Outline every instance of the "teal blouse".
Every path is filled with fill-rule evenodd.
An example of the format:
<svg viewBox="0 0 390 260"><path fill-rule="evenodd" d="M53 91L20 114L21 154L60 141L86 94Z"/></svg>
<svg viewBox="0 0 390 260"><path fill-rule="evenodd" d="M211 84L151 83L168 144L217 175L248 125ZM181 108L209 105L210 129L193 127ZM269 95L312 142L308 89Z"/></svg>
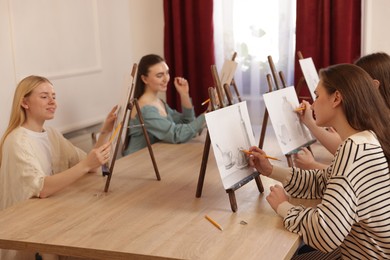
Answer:
<svg viewBox="0 0 390 260"><path fill-rule="evenodd" d="M194 109L182 108L183 113L179 113L178 111L171 109L165 102L165 106L167 113L167 117L161 116L157 108L149 105L141 107L141 111L144 122L151 144L159 141L163 141L169 143L184 143L195 137L205 124L205 116L203 114L195 118L195 114ZM137 116L130 120L129 123L130 131L128 131L130 138L129 144L127 148L124 152L124 156L137 151L147 146L145 138L143 135L142 127L135 125L140 125L140 122Z"/></svg>

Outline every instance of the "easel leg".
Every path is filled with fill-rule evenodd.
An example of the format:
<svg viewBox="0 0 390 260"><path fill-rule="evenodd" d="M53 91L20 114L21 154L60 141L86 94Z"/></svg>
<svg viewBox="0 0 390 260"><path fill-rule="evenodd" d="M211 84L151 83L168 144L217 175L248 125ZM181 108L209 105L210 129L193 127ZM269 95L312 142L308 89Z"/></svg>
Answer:
<svg viewBox="0 0 390 260"><path fill-rule="evenodd" d="M288 164L289 167L293 167L294 164L293 163L292 156L290 155L286 155L286 157Z"/></svg>
<svg viewBox="0 0 390 260"><path fill-rule="evenodd" d="M134 103L136 108L140 123L141 123L142 128L144 137L146 141L151 159L152 161L156 176L157 180L159 180L160 182L161 178L158 169L157 164L155 160L154 154L152 149L149 137L146 129L144 123L143 117L137 99L134 99Z"/></svg>
<svg viewBox="0 0 390 260"><path fill-rule="evenodd" d="M231 206L232 211L235 212L237 211L237 204L235 194L233 190L227 190L227 194L228 193Z"/></svg>
<svg viewBox="0 0 390 260"><path fill-rule="evenodd" d="M265 136L268 120L269 114L268 116L268 111L269 110L265 109L263 120L261 131L259 143L259 146L257 146L261 149L263 149L264 142L265 138Z"/></svg>
<svg viewBox="0 0 390 260"><path fill-rule="evenodd" d="M257 186L260 193L263 193L264 192L264 188L261 180L260 175L256 177L255 176L255 181Z"/></svg>
<svg viewBox="0 0 390 260"><path fill-rule="evenodd" d="M152 160L153 165L157 180L159 180L160 182L161 179L157 165L157 163L156 163L154 155L150 142L148 142L148 147L150 155L150 156ZM147 137L147 133L145 133L146 135Z"/></svg>
<svg viewBox="0 0 390 260"><path fill-rule="evenodd" d="M211 142L210 136L208 131L207 131L204 149L203 154L201 167L199 175L196 193L196 197L198 198L201 197L204 181L209 154Z"/></svg>
<svg viewBox="0 0 390 260"><path fill-rule="evenodd" d="M110 173L108 173L107 176L106 184L105 185L104 192L106 192L107 194L109 187L112 174Z"/></svg>

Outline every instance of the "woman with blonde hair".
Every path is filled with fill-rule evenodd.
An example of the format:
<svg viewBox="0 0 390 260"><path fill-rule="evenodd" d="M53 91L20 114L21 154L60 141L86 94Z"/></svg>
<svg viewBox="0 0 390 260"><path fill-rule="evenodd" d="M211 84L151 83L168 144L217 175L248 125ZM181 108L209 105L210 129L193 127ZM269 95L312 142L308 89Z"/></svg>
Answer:
<svg viewBox="0 0 390 260"><path fill-rule="evenodd" d="M44 126L45 121L53 119L57 107L56 96L53 86L49 80L40 76L29 76L20 81L15 91L9 124L0 142L0 211L17 203L34 197L45 198L50 196L70 185L85 174L90 172L94 172L109 160L111 144L105 141L112 130L116 116L114 107L107 117L103 125L100 137L94 149L87 155L81 150L74 146L57 131L52 128ZM22 259L26 252L12 252L3 250L1 259Z"/></svg>

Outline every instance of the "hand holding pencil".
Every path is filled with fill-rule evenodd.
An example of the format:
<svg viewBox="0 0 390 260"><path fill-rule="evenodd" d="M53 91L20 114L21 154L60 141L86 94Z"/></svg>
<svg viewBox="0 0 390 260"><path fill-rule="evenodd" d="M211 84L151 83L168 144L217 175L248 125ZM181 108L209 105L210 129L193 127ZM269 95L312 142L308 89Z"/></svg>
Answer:
<svg viewBox="0 0 390 260"><path fill-rule="evenodd" d="M263 175L268 177L272 172L273 167L271 163L269 161L270 157L262 150L256 146L252 146L248 151L250 153L249 162L250 166L251 166L257 169L259 173ZM276 158L271 157L275 160Z"/></svg>
<svg viewBox="0 0 390 260"><path fill-rule="evenodd" d="M279 159L271 156L265 155L265 158L273 160L282 161ZM241 151L248 155L252 155L253 154L252 152L248 150L242 149Z"/></svg>
<svg viewBox="0 0 390 260"><path fill-rule="evenodd" d="M300 119L302 123L303 123L310 128L310 126L314 126L315 124L315 120L313 116L313 114L310 103L304 100L303 100L299 107L294 110L299 116Z"/></svg>
<svg viewBox="0 0 390 260"><path fill-rule="evenodd" d="M307 107L306 102L308 105L308 102L306 101L304 102L302 102L298 107L294 109L294 111L299 113L301 114L307 109L305 108L310 108L310 103Z"/></svg>

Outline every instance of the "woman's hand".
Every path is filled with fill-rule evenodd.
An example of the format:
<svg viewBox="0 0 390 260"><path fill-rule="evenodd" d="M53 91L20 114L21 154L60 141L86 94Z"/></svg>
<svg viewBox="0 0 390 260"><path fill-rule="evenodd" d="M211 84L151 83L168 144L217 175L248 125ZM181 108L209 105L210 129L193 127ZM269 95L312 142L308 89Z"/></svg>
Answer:
<svg viewBox="0 0 390 260"><path fill-rule="evenodd" d="M109 135L112 131L116 120L117 118L117 111L118 105L114 106L107 116L100 131L100 133L97 141L94 147L95 148L97 148L104 144L108 139Z"/></svg>
<svg viewBox="0 0 390 260"><path fill-rule="evenodd" d="M174 82L175 87L178 92L180 96L185 95L189 95L189 85L187 80L181 77L175 77Z"/></svg>
<svg viewBox="0 0 390 260"><path fill-rule="evenodd" d="M294 166L295 166L302 169L313 169L312 167L315 162L315 160L311 152L305 147L303 147L299 152L293 155Z"/></svg>
<svg viewBox="0 0 390 260"><path fill-rule="evenodd" d="M116 111L117 112L118 105L117 105L115 106L114 106L107 116L104 122L100 132L102 133L100 134L110 133L112 130L114 126L115 121L117 117Z"/></svg>
<svg viewBox="0 0 390 260"><path fill-rule="evenodd" d="M289 198L286 193L283 187L279 185L275 185L270 187L270 193L266 198L268 202L274 210L276 212L279 205L285 201L288 201Z"/></svg>
<svg viewBox="0 0 390 260"><path fill-rule="evenodd" d="M85 159L84 158L87 168L88 166L88 172L94 172L95 169L109 161L111 153L111 144L112 143L108 142L97 148L92 149Z"/></svg>
<svg viewBox="0 0 390 260"><path fill-rule="evenodd" d="M304 108L304 110L297 111L298 114L302 123L304 124L310 129L311 126L316 126L315 120L313 116L313 114L310 103L305 100L304 99L300 105L300 108Z"/></svg>
<svg viewBox="0 0 390 260"><path fill-rule="evenodd" d="M175 77L174 82L175 87L180 96L181 104L184 108L189 108L189 109L193 108L190 98L189 93L189 85L186 79L185 79L181 77Z"/></svg>
<svg viewBox="0 0 390 260"><path fill-rule="evenodd" d="M249 150L251 154L249 158L249 160L250 166L255 167L259 173L265 176L269 176L272 172L273 167L272 165L266 157L266 153L262 150L259 148L255 146L254 146L249 149Z"/></svg>

